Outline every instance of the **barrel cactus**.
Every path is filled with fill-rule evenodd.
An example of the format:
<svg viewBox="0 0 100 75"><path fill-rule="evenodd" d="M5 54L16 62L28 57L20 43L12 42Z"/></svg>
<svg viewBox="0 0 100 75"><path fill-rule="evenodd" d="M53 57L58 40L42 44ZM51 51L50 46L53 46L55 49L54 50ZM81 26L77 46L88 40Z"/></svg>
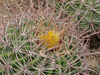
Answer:
<svg viewBox="0 0 100 75"><path fill-rule="evenodd" d="M77 15L76 18L76 22L78 22L83 15L86 14L82 20L80 21L79 25L80 27L79 28L83 30L86 28L90 29L94 31L96 30L94 29L98 29L98 28L100 25L99 26L100 19L99 15L100 17L100 8L99 10L100 6L100 1L98 0L70 0L72 1L66 0L66 2L64 8L65 12L68 14L70 14L72 11L72 13Z"/></svg>
<svg viewBox="0 0 100 75"><path fill-rule="evenodd" d="M13 15L10 15L11 17L9 21L6 24L5 19L2 19L1 26L2 26L0 32L1 32L0 39L0 74L3 75L72 75L91 74L91 72L97 73L93 68L92 70L93 65L87 63L85 57L89 55L91 55L91 53L88 53L87 48L85 48L85 46L82 42L82 40L86 37L81 38L82 35L86 33L80 29L81 30L77 31L78 25L82 23L86 17L88 13L87 11L82 13L82 15L78 18L77 14L71 10L73 8L69 5L65 5L73 1L63 0L61 2L52 0L46 2L45 9L38 4L38 8L36 10L33 6L34 2L33 4L32 0L30 2L32 6L27 11L21 10L20 6L17 6L20 8L21 14L15 14L16 17L13 17ZM85 6L85 5L83 2L84 6L83 7L88 9L89 6ZM81 1L76 0L74 4ZM80 8L82 7L77 4ZM40 2L40 0L37 1ZM84 11L86 10L85 8Z"/></svg>

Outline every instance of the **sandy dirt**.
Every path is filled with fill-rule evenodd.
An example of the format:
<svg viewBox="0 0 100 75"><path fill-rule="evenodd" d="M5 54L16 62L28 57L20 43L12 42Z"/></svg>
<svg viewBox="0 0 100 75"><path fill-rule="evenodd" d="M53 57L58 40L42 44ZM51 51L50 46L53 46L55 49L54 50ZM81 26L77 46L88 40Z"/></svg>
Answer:
<svg viewBox="0 0 100 75"><path fill-rule="evenodd" d="M13 16L14 14L14 13L11 8L13 8L16 13L20 13L21 12L18 6L19 5L20 6L22 10L24 10L30 7L31 5L31 1L30 3L31 0L0 0L0 21L1 23L1 19L5 17L6 20L10 20L8 19L10 18L8 14L10 12ZM38 6L38 0L32 0L33 4L34 8L36 8L37 10ZM46 0L39 0L42 7L45 8L46 6L45 7L46 3ZM58 2L63 0L56 0L54 1L58 1ZM17 6L17 4L18 4L18 5Z"/></svg>
<svg viewBox="0 0 100 75"><path fill-rule="evenodd" d="M0 0L0 22L2 18L4 18L5 16L6 20L9 20L9 16L8 13L10 12L13 16L14 12L12 11L11 7L14 9L14 11L20 13L18 5L21 7L21 9L28 8L30 6L30 2L29 2L30 0ZM17 5L17 4L19 4Z"/></svg>

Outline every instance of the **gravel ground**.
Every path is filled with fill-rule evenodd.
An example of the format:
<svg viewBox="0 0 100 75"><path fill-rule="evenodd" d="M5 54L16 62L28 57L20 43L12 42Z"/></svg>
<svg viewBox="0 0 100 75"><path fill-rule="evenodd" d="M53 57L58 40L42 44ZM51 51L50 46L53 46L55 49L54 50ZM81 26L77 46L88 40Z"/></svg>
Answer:
<svg viewBox="0 0 100 75"><path fill-rule="evenodd" d="M30 6L31 5L30 0L0 0L0 21L1 21L1 18L4 18L5 17L7 21L9 20L10 17L9 16L6 12L10 11L10 14L14 15L14 12L12 11L11 7L14 9L14 11L19 14L21 12L19 11L19 7L18 6L19 5L23 11L26 8L26 9L29 8ZM33 6L36 8L38 7L38 0L32 0L33 1ZM46 4L46 0L40 0L40 4L43 6L43 9L45 7L45 4ZM17 5L17 4L19 4ZM10 7L10 6L12 6Z"/></svg>
<svg viewBox="0 0 100 75"><path fill-rule="evenodd" d="M2 17L3 19L5 16L6 20L9 20L9 15L5 12L8 12L8 10L12 13L10 14L14 14L11 9L10 6L17 12L19 13L21 12L17 10L19 10L17 3L19 4L22 9L27 8L30 6L30 2L29 1L31 0L0 0L0 22ZM7 6L9 7L6 7Z"/></svg>

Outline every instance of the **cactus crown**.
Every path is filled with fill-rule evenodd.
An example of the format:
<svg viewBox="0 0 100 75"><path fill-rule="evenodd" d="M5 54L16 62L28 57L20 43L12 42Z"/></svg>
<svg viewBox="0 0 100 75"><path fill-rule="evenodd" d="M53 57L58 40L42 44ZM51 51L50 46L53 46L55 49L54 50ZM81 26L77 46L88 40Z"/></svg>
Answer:
<svg viewBox="0 0 100 75"><path fill-rule="evenodd" d="M46 47L49 48L53 47L54 46L59 45L60 35L60 34L52 30L51 30L46 33L41 33L39 36L39 37L43 43L44 46L46 43Z"/></svg>

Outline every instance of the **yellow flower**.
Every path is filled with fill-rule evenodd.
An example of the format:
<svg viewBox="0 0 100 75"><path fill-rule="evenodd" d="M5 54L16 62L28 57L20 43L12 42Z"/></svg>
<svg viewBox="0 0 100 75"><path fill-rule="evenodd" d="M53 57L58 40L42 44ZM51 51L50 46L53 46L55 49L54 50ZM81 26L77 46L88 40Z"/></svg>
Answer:
<svg viewBox="0 0 100 75"><path fill-rule="evenodd" d="M42 40L43 44L44 46L45 44L46 48L50 48L59 44L60 36L60 34L54 31L50 30L51 31L47 31L49 32L45 34L43 33L38 37Z"/></svg>

